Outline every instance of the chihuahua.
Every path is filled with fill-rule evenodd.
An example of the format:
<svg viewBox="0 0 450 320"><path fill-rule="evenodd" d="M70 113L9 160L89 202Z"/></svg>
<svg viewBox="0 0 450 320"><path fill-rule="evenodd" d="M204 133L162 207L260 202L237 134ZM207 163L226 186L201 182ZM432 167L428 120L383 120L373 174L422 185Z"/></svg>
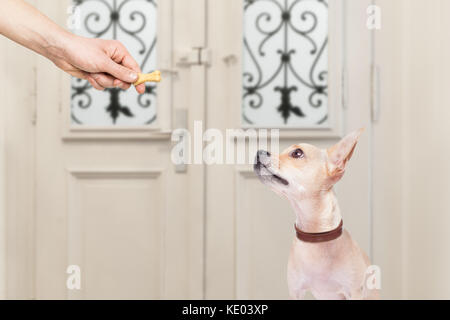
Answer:
<svg viewBox="0 0 450 320"><path fill-rule="evenodd" d="M310 291L316 299L378 299L378 291L374 289L368 289L365 283L366 279L366 272L370 264L368 257L353 240L348 232L343 229L343 222L333 186L343 177L346 166L352 155L363 129L348 135L334 146L327 150L322 150L308 144L293 145L278 156L269 153L265 151L258 151L254 167L255 172L263 183L276 193L289 201L296 215L295 231L296 235L291 250L288 265L288 281L289 293L292 299L304 299L306 292Z"/></svg>

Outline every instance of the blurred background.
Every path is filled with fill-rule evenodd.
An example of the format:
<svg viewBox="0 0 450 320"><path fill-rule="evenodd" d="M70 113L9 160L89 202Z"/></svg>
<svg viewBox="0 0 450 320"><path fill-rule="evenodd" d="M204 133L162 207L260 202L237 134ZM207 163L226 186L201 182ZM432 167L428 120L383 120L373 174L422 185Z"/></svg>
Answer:
<svg viewBox="0 0 450 320"><path fill-rule="evenodd" d="M259 183L248 165L176 165L171 162L172 131L184 127L194 134L194 121L201 121L204 130L280 128L280 149L303 141L325 148L337 142L346 133L365 126L365 131L344 178L336 188L346 228L381 269L383 299L450 299L450 206L449 202L450 156L449 102L450 43L449 0L357 0L83 0L72 1L29 0L33 4L57 22L82 36L118 39L127 46L144 71L162 70L163 83L149 86L143 96L114 89L96 93L87 82L69 78L50 63L4 38L0 39L0 285L0 298L14 299L287 299L286 265L292 239L294 216L288 204ZM73 269L79 266L81 289L71 288Z"/></svg>

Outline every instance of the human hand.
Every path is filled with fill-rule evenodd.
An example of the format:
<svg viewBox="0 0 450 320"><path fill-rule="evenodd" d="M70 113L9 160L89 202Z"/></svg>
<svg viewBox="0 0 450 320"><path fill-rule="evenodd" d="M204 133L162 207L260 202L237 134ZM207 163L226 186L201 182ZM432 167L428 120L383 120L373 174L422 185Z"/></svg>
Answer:
<svg viewBox="0 0 450 320"><path fill-rule="evenodd" d="M48 56L59 68L75 77L88 80L93 87L98 90L103 90L107 88L117 87L127 91L138 78L138 73L141 73L140 67L127 50L119 41L113 40L91 39L73 35L69 35L61 48L49 48ZM136 86L136 91L140 94L145 93L145 84Z"/></svg>

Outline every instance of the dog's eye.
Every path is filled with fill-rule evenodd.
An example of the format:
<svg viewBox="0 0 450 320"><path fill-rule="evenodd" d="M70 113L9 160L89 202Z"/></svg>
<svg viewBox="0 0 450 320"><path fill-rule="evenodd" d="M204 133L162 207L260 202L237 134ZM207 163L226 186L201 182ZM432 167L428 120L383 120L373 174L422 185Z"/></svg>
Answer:
<svg viewBox="0 0 450 320"><path fill-rule="evenodd" d="M292 152L291 153L291 157L297 159L302 158L304 157L304 153L301 149L297 149Z"/></svg>

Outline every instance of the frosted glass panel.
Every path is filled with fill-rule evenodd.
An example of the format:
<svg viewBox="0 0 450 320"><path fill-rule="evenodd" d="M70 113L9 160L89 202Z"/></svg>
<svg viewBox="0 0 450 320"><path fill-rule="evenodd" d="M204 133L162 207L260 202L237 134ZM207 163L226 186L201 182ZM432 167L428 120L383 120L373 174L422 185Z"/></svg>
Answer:
<svg viewBox="0 0 450 320"><path fill-rule="evenodd" d="M243 124L248 126L269 127L276 127L307 128L328 126L328 0L244 0L244 50L243 73Z"/></svg>
<svg viewBox="0 0 450 320"><path fill-rule="evenodd" d="M87 37L107 39L115 39L121 41L140 65L144 73L154 71L156 63L157 0L73 0L77 7L78 23L73 33ZM107 89L102 92L93 89L87 80L72 79L71 110L72 125L78 126L134 126L153 125L156 119L156 85L147 83L145 95L138 95L133 87L126 91L115 89Z"/></svg>

